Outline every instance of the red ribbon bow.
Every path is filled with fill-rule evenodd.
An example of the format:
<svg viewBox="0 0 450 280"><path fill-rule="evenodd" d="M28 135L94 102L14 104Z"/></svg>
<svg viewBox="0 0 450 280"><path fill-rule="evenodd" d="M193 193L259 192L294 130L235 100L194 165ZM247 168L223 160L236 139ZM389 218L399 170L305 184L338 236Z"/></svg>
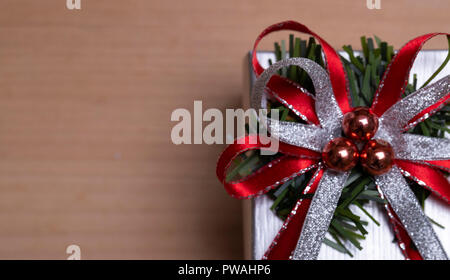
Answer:
<svg viewBox="0 0 450 280"><path fill-rule="evenodd" d="M247 151L269 148L268 141L261 141L257 135L249 135L228 146L219 158L216 171L219 179L224 185L227 192L232 196L239 199L246 199L263 194L292 178L311 170L315 170L315 174L312 178L306 192L313 194L325 170L318 165L322 156L317 152L280 142L279 151L284 155L262 167L251 175L241 180L234 182L226 182L225 177L228 168L236 157ZM376 92L371 109L376 115L380 116L401 98L407 84L410 70L417 55L425 42L438 35L450 35L443 33L430 33L416 38L410 41L400 49L390 63ZM297 22L291 21L285 21L266 28L258 37L254 45L252 63L255 73L258 77L264 70L257 60L256 51L259 42L267 35L275 31L286 30L296 31L308 34L316 38L322 46L330 79L337 102L344 114L352 110L346 82L346 77L342 63L336 51L324 40L305 26ZM450 184L447 179L439 169L450 172L450 160L428 161L417 162L402 160L395 160L396 165L409 174L411 179L422 181L428 189L450 204ZM311 199L307 198L298 199L296 204L264 256L267 259L288 259L296 245ZM314 108L314 99L293 82L280 76L273 76L267 85L267 91L276 99L283 103L291 105L294 112L310 124L318 125L319 121ZM389 205L385 207L399 244L405 244L400 247L405 257L409 259L422 259L419 253L413 249L412 242L403 226ZM431 115L450 98L450 92L445 97L421 112L412 119L410 123L417 121L426 114ZM255 144L237 144L239 143L257 143Z"/></svg>

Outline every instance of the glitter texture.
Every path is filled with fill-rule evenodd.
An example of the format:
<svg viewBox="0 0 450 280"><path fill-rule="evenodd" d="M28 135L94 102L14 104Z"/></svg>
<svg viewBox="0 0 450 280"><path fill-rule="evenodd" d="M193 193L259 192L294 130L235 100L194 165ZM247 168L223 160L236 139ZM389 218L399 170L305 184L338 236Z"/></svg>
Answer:
<svg viewBox="0 0 450 280"><path fill-rule="evenodd" d="M316 260L323 240L328 229L343 188L350 172L337 172L327 169L324 174L318 186L313 198L304 222L299 240L293 254L292 259L299 260Z"/></svg>
<svg viewBox="0 0 450 280"><path fill-rule="evenodd" d="M268 119L268 125L271 135L286 143L297 146L320 152L325 145L329 141L334 137L325 130L317 126L300 124L300 123L277 121L275 121Z"/></svg>
<svg viewBox="0 0 450 280"><path fill-rule="evenodd" d="M450 139L440 138L436 138L418 135L408 134L403 134L401 138L400 136L394 144L395 153L395 157L399 159L414 160L412 161L423 160L446 160L450 158Z"/></svg>
<svg viewBox="0 0 450 280"><path fill-rule="evenodd" d="M450 157L450 141L447 139L429 137L425 136L401 133L408 124L411 119L424 110L437 102L447 95L450 90L450 75L449 75L432 84L421 89L409 95L395 104L381 116L379 128L374 138L384 140L390 143L395 151L395 158L414 161L429 160L448 160ZM421 208L399 169L394 166L391 171L383 175L375 177L377 183L399 218L424 259L447 259L446 254L427 218ZM427 113L424 118L428 117Z"/></svg>
<svg viewBox="0 0 450 280"><path fill-rule="evenodd" d="M332 139L341 135L341 124L343 116L335 98L327 72L319 65L311 60L303 58L291 58L279 61L270 66L262 73L256 81L251 96L251 104L254 109L258 110L267 108L267 101L265 88L271 77L281 68L293 65L297 66L305 70L308 74L313 82L315 90L315 110L321 124L321 129L312 125L302 125L297 123L283 122L279 122L276 120L270 120L270 124L268 128L272 135L287 143L317 151L320 151L326 143ZM309 135L304 135L307 129Z"/></svg>
<svg viewBox="0 0 450 280"><path fill-rule="evenodd" d="M402 133L402 132L412 118L447 95L450 90L450 76L446 76L438 81L411 94L399 101L390 108L381 116L378 131L374 137L389 142L394 150L396 158L415 161L426 160L448 160L450 157L450 141L446 139L429 137L425 136ZM428 220L428 219L417 202L416 198L403 177L399 169L394 166L391 171L383 175L376 177L376 182L400 219L406 230L424 259L447 259L445 252Z"/></svg>
<svg viewBox="0 0 450 280"><path fill-rule="evenodd" d="M423 258L427 260L446 260L447 258L446 254L428 219L422 210L414 194L409 187L398 168L395 165L388 173L375 177L376 183L379 187L404 226Z"/></svg>
<svg viewBox="0 0 450 280"><path fill-rule="evenodd" d="M380 124L388 124L389 127L396 128L402 130L408 123L411 119L427 108L436 103L450 92L450 75L447 76L430 85L427 86L407 96L396 103L385 112L380 119Z"/></svg>

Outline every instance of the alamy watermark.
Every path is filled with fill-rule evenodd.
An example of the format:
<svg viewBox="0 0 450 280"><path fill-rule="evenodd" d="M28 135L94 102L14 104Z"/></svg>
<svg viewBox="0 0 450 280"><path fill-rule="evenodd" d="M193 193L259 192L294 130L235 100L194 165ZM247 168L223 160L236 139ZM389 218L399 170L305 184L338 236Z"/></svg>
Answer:
<svg viewBox="0 0 450 280"><path fill-rule="evenodd" d="M366 0L366 5L368 9L381 9L381 0Z"/></svg>
<svg viewBox="0 0 450 280"><path fill-rule="evenodd" d="M189 110L183 108L175 109L171 115L171 121L178 123L173 126L171 132L171 139L173 143L177 145L184 144L233 144L236 138L237 144L246 144L243 138L247 132L251 135L259 135L258 140L256 137L249 139L249 144L257 144L257 139L260 144L267 145L267 149L261 150L262 154L269 155L275 154L278 150L279 146L279 140L274 137L269 137L266 125L269 110L263 109L257 111L251 108L247 110L239 109L225 109L225 117L222 111L216 108L209 108L203 112L203 108L202 101L195 100L194 104L193 117ZM270 109L270 119L279 121L279 110L275 109ZM204 122L208 124L203 126Z"/></svg>
<svg viewBox="0 0 450 280"><path fill-rule="evenodd" d="M72 10L77 9L75 10L80 10L81 8L81 0L66 0L66 5L67 9Z"/></svg>
<svg viewBox="0 0 450 280"><path fill-rule="evenodd" d="M66 249L66 254L68 254L67 260L81 260L81 249L78 245L72 244L73 245L69 245Z"/></svg>

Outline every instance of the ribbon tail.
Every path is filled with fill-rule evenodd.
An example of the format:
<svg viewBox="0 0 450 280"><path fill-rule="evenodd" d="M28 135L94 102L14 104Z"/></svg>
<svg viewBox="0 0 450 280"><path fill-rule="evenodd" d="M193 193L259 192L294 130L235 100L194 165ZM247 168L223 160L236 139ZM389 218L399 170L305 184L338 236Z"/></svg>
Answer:
<svg viewBox="0 0 450 280"><path fill-rule="evenodd" d="M403 177L399 169L395 166L387 173L375 177L375 181L378 186L396 214L411 238L423 259L428 260L448 260L447 256L436 234L433 229L429 220L424 213L416 199L414 194Z"/></svg>
<svg viewBox="0 0 450 280"><path fill-rule="evenodd" d="M299 260L313 260L317 259L323 240L328 229L342 191L349 174L349 172L337 172L327 169L319 183L306 216L297 245L293 253L292 259Z"/></svg>
<svg viewBox="0 0 450 280"><path fill-rule="evenodd" d="M277 235L262 258L264 259L273 260L285 260L289 259L295 247L300 234L299 230L302 226L311 202L311 198L300 198L283 224ZM314 193L323 175L324 169L319 167L304 190L302 194L310 194Z"/></svg>
<svg viewBox="0 0 450 280"><path fill-rule="evenodd" d="M418 251L414 248L413 243L407 232L393 211L391 206L387 202L384 207L388 215L389 221L391 225L398 244L405 258L411 260L423 260ZM384 198L383 193L379 190L380 193L383 199Z"/></svg>

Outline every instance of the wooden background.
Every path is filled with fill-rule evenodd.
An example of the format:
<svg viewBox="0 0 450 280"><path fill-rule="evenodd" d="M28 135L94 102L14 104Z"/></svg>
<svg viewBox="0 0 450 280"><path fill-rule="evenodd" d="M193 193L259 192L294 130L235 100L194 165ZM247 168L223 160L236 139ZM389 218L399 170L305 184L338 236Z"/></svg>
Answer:
<svg viewBox="0 0 450 280"><path fill-rule="evenodd" d="M192 110L194 100L202 100L204 108L216 107L222 109L239 107L242 90L242 61L257 34L267 25L286 19L301 20L337 48L347 43L358 45L360 35L376 34L398 47L414 36L432 31L449 31L450 1L382 0L382 10L367 10L364 0L331 1L205 0L173 1L163 0L82 0L82 10L66 10L65 0L1 0L0 9L0 258L67 259L66 247L71 244L80 245L83 259L102 258L164 258L242 258L241 203L228 197L215 177L215 162L223 146L191 145L175 146L170 141L171 112L179 107ZM426 48L445 48L445 39L435 39ZM271 47L273 37L266 40L265 48Z"/></svg>

